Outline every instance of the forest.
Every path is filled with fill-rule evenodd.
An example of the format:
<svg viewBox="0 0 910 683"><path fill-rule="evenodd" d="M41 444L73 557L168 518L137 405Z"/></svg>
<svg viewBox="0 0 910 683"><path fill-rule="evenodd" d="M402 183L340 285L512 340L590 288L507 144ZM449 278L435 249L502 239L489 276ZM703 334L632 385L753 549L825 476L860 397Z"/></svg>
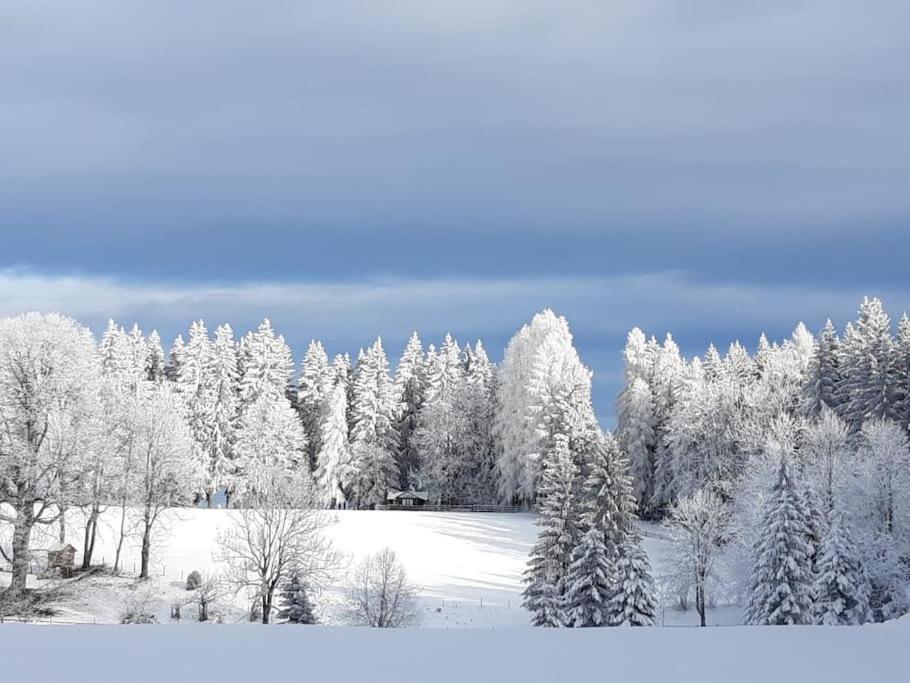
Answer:
<svg viewBox="0 0 910 683"><path fill-rule="evenodd" d="M62 544L70 508L86 512L81 564L91 567L99 517L109 508L120 510L119 541L112 569L119 570L120 548L127 533L141 537L141 578L147 577L160 516L171 507L222 505L242 512L241 530L223 540L243 583L271 586L260 602L267 616L277 591L296 594L329 569L334 554L320 539L322 509L375 509L395 490L418 489L436 503L521 505L536 512L539 534L528 559L523 603L535 626L653 625L657 591L638 520L665 526L673 540L671 588L681 606L693 605L704 626L706 605L720 593L738 596L748 624L859 623L891 619L906 612L910 544L910 320L904 315L895 329L880 300L868 297L840 334L830 320L816 336L800 323L788 339L773 343L762 335L753 351L736 341L722 354L712 345L699 357L685 358L669 333L662 342L634 328L625 347L625 384L617 400L617 424L612 433L597 423L591 397L591 375L576 351L567 320L545 309L513 336L500 363L491 361L481 341L461 344L448 335L437 345L425 346L415 331L393 368L380 338L351 356L329 356L320 341L312 341L298 366L287 343L267 319L238 339L227 323L210 331L200 319L165 352L158 334L110 322L98 341L78 321L56 314L25 314L0 321L0 522L11 533L0 536L0 551L12 570L8 593L26 592L31 537L36 528L58 528ZM278 528L298 545L275 573L256 575L241 534Z"/></svg>

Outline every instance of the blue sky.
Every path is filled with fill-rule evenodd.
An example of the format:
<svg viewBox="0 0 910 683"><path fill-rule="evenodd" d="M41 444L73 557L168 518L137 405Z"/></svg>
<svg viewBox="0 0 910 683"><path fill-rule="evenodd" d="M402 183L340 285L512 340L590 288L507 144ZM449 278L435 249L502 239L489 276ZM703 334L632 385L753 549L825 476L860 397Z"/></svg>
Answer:
<svg viewBox="0 0 910 683"><path fill-rule="evenodd" d="M381 333L394 356L413 327L431 341L450 330L461 339L482 337L497 359L507 338L537 310L549 305L570 318L583 358L595 372L595 401L604 423L611 422L625 332L635 324L659 335L671 329L688 354L738 338L751 344L762 331L781 338L801 319L816 330L829 314L840 324L851 317L862 294L881 294L894 315L910 305L906 263L910 247L910 43L910 5L898 1L594 2L477 1L445 2L115 2L46 3L0 0L0 314L49 307L76 315L97 329L109 315L173 336L196 316L246 329L268 314L300 355L310 337L321 337L333 351L353 350Z"/></svg>

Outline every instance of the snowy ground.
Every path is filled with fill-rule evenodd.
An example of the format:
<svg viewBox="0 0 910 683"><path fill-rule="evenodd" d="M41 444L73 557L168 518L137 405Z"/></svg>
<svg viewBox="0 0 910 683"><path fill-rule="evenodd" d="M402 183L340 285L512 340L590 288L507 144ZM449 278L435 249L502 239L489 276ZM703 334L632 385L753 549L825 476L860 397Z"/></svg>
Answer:
<svg viewBox="0 0 910 683"><path fill-rule="evenodd" d="M702 629L601 629L391 630L352 628L236 625L171 627L167 626L95 626L71 627L8 624L0 627L0 668L3 680L31 682L65 680L71 683L160 683L164 681L361 681L407 683L482 683L489 682L555 683L575 681L638 683L750 683L906 681L910 650L910 622L904 621L858 627L750 627Z"/></svg>
<svg viewBox="0 0 910 683"><path fill-rule="evenodd" d="M328 533L337 548L347 554L352 562L387 545L395 550L404 563L413 582L419 585L423 610L422 626L441 628L476 627L482 628L527 627L529 615L520 608L521 577L529 549L537 532L532 514L402 512L398 511L341 511ZM153 580L139 589L154 594L160 621L169 621L171 602L187 595L182 589L187 575L194 569L206 574L220 570L215 558L218 530L229 523L230 510L183 509L169 512L154 554ZM97 575L58 587L57 594L49 605L57 621L109 623L118 621L125 593L137 584L132 576ZM119 513L112 509L104 515L95 559L112 564ZM667 543L662 529L645 524L645 545L658 576L666 565ZM667 625L694 625L695 612L679 612L668 600L661 610L661 620ZM740 624L741 610L734 605L710 610L709 624ZM138 546L132 540L121 563L127 574L134 576L138 566ZM322 596L325 622L334 622L332 606L339 598L338 587ZM71 543L81 549L82 522L77 512L70 518ZM241 621L246 605L244 598L237 597L225 621ZM36 538L35 548L50 546L53 540ZM8 574L0 573L0 584L8 582ZM53 588L53 584L33 581L29 583Z"/></svg>

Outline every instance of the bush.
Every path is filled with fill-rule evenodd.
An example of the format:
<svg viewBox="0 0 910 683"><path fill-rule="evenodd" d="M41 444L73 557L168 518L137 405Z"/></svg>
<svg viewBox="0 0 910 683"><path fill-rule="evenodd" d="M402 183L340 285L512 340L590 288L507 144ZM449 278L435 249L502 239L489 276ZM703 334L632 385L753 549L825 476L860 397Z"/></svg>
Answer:
<svg viewBox="0 0 910 683"><path fill-rule="evenodd" d="M199 571L194 570L188 575L186 582L186 590L189 591L197 590L202 583L202 577Z"/></svg>

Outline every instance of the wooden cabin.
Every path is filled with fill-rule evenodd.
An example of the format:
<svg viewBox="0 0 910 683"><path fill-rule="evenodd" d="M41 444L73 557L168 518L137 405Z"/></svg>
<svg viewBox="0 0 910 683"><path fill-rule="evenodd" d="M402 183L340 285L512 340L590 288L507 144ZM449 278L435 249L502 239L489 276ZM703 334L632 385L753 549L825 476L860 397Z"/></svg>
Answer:
<svg viewBox="0 0 910 683"><path fill-rule="evenodd" d="M418 507L426 505L429 497L427 492L423 491L407 490L403 491L391 490L387 496L387 505L391 507Z"/></svg>
<svg viewBox="0 0 910 683"><path fill-rule="evenodd" d="M54 546L48 550L48 571L58 573L65 577L72 577L74 569L76 548L69 544Z"/></svg>

